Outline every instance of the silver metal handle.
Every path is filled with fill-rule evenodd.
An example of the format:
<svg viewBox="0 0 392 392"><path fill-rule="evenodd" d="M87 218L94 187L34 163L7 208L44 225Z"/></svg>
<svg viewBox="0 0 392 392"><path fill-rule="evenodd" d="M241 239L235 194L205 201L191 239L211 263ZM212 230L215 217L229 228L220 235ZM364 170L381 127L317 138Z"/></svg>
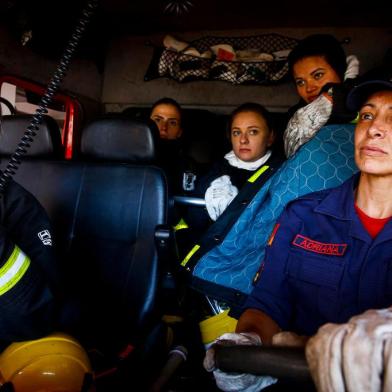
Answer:
<svg viewBox="0 0 392 392"><path fill-rule="evenodd" d="M201 198L192 197L188 196L174 196L173 198L175 203L200 207L204 207L205 205L205 200Z"/></svg>

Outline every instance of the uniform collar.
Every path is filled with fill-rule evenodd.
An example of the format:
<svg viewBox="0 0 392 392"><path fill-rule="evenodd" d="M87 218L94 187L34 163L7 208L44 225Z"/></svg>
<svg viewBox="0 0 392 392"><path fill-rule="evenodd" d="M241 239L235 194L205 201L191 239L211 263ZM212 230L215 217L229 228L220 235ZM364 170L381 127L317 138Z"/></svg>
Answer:
<svg viewBox="0 0 392 392"><path fill-rule="evenodd" d="M357 173L345 182L340 186L332 189L329 193L320 203L315 209L315 213L316 212L324 214L329 215L337 219L346 220L353 220L353 218L357 216L354 207L354 191L358 184L359 180L360 173Z"/></svg>
<svg viewBox="0 0 392 392"><path fill-rule="evenodd" d="M330 192L320 203L315 209L315 212L328 215L340 220L351 221L349 232L351 236L358 238L370 244L373 240L363 226L355 210L354 203L354 193L359 181L360 173L357 173L339 187L333 188ZM392 220L386 224L384 228L374 240L377 243L392 239Z"/></svg>

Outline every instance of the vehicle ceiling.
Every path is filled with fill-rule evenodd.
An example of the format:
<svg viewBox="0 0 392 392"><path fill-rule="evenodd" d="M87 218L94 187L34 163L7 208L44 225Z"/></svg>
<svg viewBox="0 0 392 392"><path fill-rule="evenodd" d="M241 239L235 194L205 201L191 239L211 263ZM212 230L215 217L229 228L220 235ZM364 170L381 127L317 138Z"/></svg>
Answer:
<svg viewBox="0 0 392 392"><path fill-rule="evenodd" d="M80 54L93 57L99 56L109 39L118 34L144 35L159 32L172 33L185 31L250 29L254 28L293 27L303 28L310 27L391 27L391 19L386 0L377 1L377 5L348 0L281 0L277 1L249 0L101 0L99 9L84 40ZM57 56L62 50L67 40L85 2L80 0L0 0L0 24L7 27L15 37L20 38L24 31L32 30L32 38L28 44L36 51L49 56Z"/></svg>

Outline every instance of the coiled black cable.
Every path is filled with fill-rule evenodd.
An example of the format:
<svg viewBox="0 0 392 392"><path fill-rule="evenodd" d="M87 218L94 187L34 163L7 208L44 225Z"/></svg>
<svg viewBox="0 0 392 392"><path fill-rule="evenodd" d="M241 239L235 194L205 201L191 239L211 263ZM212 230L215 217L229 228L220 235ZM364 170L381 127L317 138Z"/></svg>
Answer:
<svg viewBox="0 0 392 392"><path fill-rule="evenodd" d="M57 67L56 71L51 79L34 115L33 115L29 126L28 126L15 151L11 156L9 161L6 167L0 176L0 198L2 197L8 184L16 172L20 164L23 157L27 152L31 145L42 121L44 115L48 112L47 108L52 101L60 86L66 74L73 55L90 20L92 15L98 4L98 0L89 0L85 8L82 13L82 15L75 28L70 40L67 45Z"/></svg>

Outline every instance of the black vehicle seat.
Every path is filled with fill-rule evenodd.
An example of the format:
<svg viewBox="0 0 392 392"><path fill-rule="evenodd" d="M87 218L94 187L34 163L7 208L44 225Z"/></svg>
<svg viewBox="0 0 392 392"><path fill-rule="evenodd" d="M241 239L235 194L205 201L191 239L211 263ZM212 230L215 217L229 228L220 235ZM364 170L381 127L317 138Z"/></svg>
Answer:
<svg viewBox="0 0 392 392"><path fill-rule="evenodd" d="M121 115L111 114L91 123L84 129L82 137L81 150L79 157L82 161L114 163L119 164L133 163L138 162L138 164L149 165L150 170L155 168L153 166L156 161L156 145L159 138L159 134L158 129L153 121L148 120L146 121L132 120ZM173 261L173 257L176 257L174 250L167 247L173 246L172 234L167 223L169 201L167 199L166 179L165 174L162 170L155 167L164 178L165 192L165 222L162 221L155 234L157 242L159 246L160 269L166 273ZM150 132L145 132L147 128Z"/></svg>
<svg viewBox="0 0 392 392"><path fill-rule="evenodd" d="M62 145L60 128L57 123L52 117L45 115L41 124L36 132L35 141L28 150L27 155L28 158L48 158L61 159L63 156L64 150ZM4 157L12 155L25 132L31 121L31 116L27 115L5 115L0 118L0 156Z"/></svg>
<svg viewBox="0 0 392 392"><path fill-rule="evenodd" d="M120 115L110 115L102 118L91 123L83 130L82 135L81 148L80 157L84 160L94 160L130 163L141 163L145 164L152 163L155 158L155 148L156 142L159 137L155 123L147 121L134 120Z"/></svg>
<svg viewBox="0 0 392 392"><path fill-rule="evenodd" d="M184 134L184 142L186 153L199 164L201 173L207 172L216 161L222 159L223 155L230 150L230 142L226 135L227 119L225 115L219 115L204 109L185 109L183 118Z"/></svg>
<svg viewBox="0 0 392 392"><path fill-rule="evenodd" d="M36 153L33 159L25 159L14 178L37 198L45 208L52 222L56 248L69 274L68 286L81 303L85 303L88 310L78 337L88 346L101 347L112 352L123 347L125 341L130 343L143 358L162 344L165 332L157 302L161 272L159 266L157 250L154 243L156 226L167 223L167 188L163 171L146 163L154 156L154 131L148 126L126 119L112 119L93 122L82 133L82 153L89 159L104 159L105 162L48 160L46 148L41 159ZM13 131L15 118L3 118L2 125L1 151L12 151L14 144L12 138L4 136ZM43 127L34 148L38 151L40 140L49 139L50 128ZM6 162L2 162L3 169Z"/></svg>

